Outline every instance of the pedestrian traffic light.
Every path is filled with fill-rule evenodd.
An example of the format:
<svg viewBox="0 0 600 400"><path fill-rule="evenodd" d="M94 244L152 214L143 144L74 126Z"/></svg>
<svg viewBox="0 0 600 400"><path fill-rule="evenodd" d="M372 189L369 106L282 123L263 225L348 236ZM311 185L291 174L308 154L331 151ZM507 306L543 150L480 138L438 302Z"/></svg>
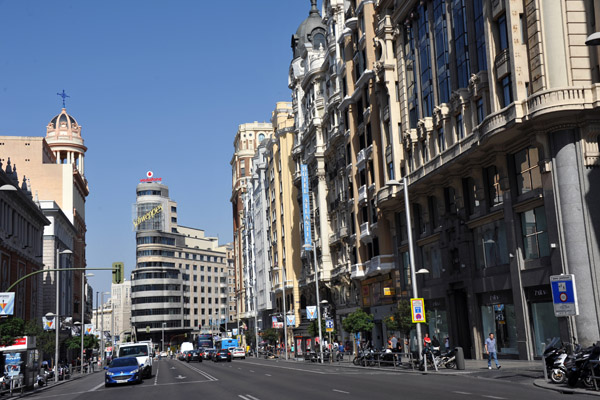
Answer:
<svg viewBox="0 0 600 400"><path fill-rule="evenodd" d="M123 282L124 272L124 266L123 262L114 262L112 265L112 282L115 284L119 284Z"/></svg>

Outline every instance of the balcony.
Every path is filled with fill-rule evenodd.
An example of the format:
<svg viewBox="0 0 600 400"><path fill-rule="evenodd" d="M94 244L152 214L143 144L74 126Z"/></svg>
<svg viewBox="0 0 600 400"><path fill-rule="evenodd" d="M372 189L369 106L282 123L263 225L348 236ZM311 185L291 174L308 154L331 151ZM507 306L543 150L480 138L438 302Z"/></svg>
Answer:
<svg viewBox="0 0 600 400"><path fill-rule="evenodd" d="M390 271L394 270L394 260L392 255L382 255L371 258L369 265L365 272L367 276L371 276L380 274L384 274Z"/></svg>
<svg viewBox="0 0 600 400"><path fill-rule="evenodd" d="M339 231L329 235L329 245L332 245L338 243L340 240L340 235Z"/></svg>
<svg viewBox="0 0 600 400"><path fill-rule="evenodd" d="M370 227L368 222L367 222L360 224L360 240L366 243L368 243L372 242L373 237L373 233Z"/></svg>
<svg viewBox="0 0 600 400"><path fill-rule="evenodd" d="M366 185L361 185L363 186L359 187L358 194L358 198L359 204L362 204L367 202L367 190Z"/></svg>
<svg viewBox="0 0 600 400"><path fill-rule="evenodd" d="M359 171L364 169L365 168L366 160L366 149L363 149L359 151L357 155L356 164L357 168Z"/></svg>
<svg viewBox="0 0 600 400"><path fill-rule="evenodd" d="M356 279L363 278L365 275L362 264L355 264L351 266L351 279Z"/></svg>
<svg viewBox="0 0 600 400"><path fill-rule="evenodd" d="M348 236L349 231L347 226L345 226L340 228L339 233L340 239Z"/></svg>

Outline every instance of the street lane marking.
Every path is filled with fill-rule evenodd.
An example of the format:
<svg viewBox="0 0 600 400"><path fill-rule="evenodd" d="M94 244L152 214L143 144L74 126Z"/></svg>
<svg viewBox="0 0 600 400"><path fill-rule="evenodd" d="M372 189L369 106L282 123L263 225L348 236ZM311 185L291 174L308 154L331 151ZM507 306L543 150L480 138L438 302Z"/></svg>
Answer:
<svg viewBox="0 0 600 400"><path fill-rule="evenodd" d="M458 391L454 391L452 392L458 394L469 395L473 393Z"/></svg>
<svg viewBox="0 0 600 400"><path fill-rule="evenodd" d="M335 392L337 392L346 394L350 394L350 392L340 390L334 389L332 390Z"/></svg>
<svg viewBox="0 0 600 400"><path fill-rule="evenodd" d="M104 385L104 383L100 383L100 384L96 386L89 390L89 392L90 392L94 391L98 389Z"/></svg>
<svg viewBox="0 0 600 400"><path fill-rule="evenodd" d="M159 364L157 364L156 372L155 374L154 385L157 385L157 383L159 372L159 368L160 370Z"/></svg>
<svg viewBox="0 0 600 400"><path fill-rule="evenodd" d="M215 377L199 369L188 364L184 364L185 366L198 373L202 375L210 381L216 381L219 380Z"/></svg>
<svg viewBox="0 0 600 400"><path fill-rule="evenodd" d="M239 395L237 396L245 400L259 400L259 399L251 395L247 394L245 396L243 395Z"/></svg>
<svg viewBox="0 0 600 400"><path fill-rule="evenodd" d="M507 398L495 396L489 395L482 395L483 397L495 399L504 400Z"/></svg>
<svg viewBox="0 0 600 400"><path fill-rule="evenodd" d="M249 370L249 371L254 373L256 371L252 370Z"/></svg>
<svg viewBox="0 0 600 400"><path fill-rule="evenodd" d="M268 367L275 368L292 370L296 371L300 371L309 373L322 374L329 374L330 372L317 371L298 368L280 366L280 365L267 364L253 363L248 361L246 364L250 364L257 365L263 367ZM359 374L364 374L364 372L360 372ZM251 370L251 372L255 372L253 371ZM394 373L389 373L392 374Z"/></svg>
<svg viewBox="0 0 600 400"><path fill-rule="evenodd" d="M269 374L265 374L265 375L271 377L269 376L273 376Z"/></svg>

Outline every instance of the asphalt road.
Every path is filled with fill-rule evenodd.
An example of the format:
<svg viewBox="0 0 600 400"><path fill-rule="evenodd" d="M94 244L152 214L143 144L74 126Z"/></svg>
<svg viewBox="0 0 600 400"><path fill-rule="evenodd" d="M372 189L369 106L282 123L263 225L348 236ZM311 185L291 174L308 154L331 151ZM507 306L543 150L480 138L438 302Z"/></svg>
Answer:
<svg viewBox="0 0 600 400"><path fill-rule="evenodd" d="M185 400L191 399L294 400L339 399L346 400L359 399L363 400L386 399L460 399L465 400L482 399L560 399L567 395L534 387L531 382L523 383L513 383L502 380L460 376L425 374L409 371L402 372L380 371L361 368L348 368L305 363L288 363L281 361L250 358L245 360L215 363L209 361L188 363L169 359L155 362L155 375L141 384L104 388L104 373L97 373L28 395L27 399L96 400Z"/></svg>

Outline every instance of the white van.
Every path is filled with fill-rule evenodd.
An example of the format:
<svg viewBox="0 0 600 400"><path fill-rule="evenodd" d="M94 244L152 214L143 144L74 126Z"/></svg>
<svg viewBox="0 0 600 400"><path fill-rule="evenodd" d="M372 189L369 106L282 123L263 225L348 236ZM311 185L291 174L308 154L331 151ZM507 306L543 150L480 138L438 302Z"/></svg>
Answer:
<svg viewBox="0 0 600 400"><path fill-rule="evenodd" d="M146 378L150 378L153 374L153 357L151 343L145 342L140 342L136 343L124 343L119 346L118 357L133 357L135 356L142 371L142 377Z"/></svg>

